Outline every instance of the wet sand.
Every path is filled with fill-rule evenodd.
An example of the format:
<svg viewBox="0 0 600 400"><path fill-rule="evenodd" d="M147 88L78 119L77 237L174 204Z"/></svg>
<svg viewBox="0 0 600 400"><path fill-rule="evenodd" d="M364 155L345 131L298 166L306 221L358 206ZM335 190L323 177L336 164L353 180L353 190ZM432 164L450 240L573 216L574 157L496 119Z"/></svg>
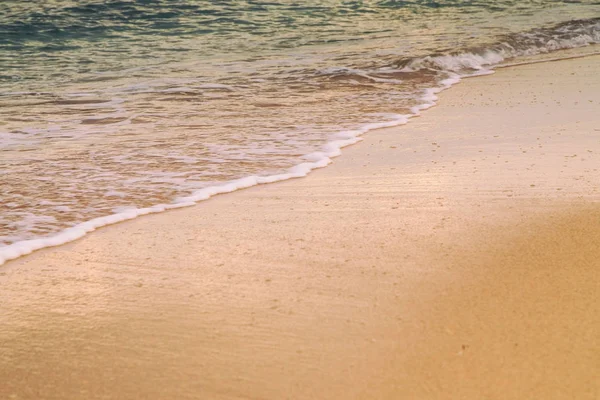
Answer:
<svg viewBox="0 0 600 400"><path fill-rule="evenodd" d="M600 74L600 56L585 58L500 69L495 75L469 79L441 95L440 105L405 126L372 132L330 166L301 179L257 187L213 198L195 207L149 216L103 229L71 244L44 250L0 266L0 398L13 399L532 399L597 399L600 395L600 171Z"/></svg>

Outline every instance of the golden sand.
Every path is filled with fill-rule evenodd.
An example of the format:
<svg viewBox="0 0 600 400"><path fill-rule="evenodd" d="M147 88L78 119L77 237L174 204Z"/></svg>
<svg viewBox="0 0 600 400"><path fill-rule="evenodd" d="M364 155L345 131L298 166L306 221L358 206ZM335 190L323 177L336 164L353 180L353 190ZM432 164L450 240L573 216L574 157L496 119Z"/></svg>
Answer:
<svg viewBox="0 0 600 400"><path fill-rule="evenodd" d="M600 101L600 56L502 69L497 74L468 80L442 95L440 105L403 127L372 132L329 167L302 179L257 187L211 199L193 208L149 216L98 231L75 243L38 252L0 267L0 399L596 399L600 397L600 190L600 129L597 121Z"/></svg>

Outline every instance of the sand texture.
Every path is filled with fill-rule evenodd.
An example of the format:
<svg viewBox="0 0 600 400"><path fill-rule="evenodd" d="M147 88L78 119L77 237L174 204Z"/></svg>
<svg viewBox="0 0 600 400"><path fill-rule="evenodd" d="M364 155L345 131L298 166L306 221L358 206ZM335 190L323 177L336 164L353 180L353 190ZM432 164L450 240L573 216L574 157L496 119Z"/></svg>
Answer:
<svg viewBox="0 0 600 400"><path fill-rule="evenodd" d="M600 56L499 69L496 74L466 80L440 96L440 104L405 126L370 132L362 143L347 149L331 166L302 179L261 186L210 199L194 207L145 217L103 229L67 246L43 250L0 267L0 399L599 399L600 387Z"/></svg>

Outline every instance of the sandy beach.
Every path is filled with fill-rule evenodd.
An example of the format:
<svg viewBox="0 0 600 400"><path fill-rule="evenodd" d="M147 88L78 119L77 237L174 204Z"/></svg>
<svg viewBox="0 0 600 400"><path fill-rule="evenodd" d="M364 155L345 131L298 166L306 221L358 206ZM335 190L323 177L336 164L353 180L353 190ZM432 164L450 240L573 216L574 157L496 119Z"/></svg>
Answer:
<svg viewBox="0 0 600 400"><path fill-rule="evenodd" d="M600 398L600 123L600 56L497 69L493 75L468 79L440 95L439 105L404 126L370 132L330 165L305 178L264 185L213 198L194 207L148 216L99 230L78 241L11 261L0 267L0 399L590 399Z"/></svg>

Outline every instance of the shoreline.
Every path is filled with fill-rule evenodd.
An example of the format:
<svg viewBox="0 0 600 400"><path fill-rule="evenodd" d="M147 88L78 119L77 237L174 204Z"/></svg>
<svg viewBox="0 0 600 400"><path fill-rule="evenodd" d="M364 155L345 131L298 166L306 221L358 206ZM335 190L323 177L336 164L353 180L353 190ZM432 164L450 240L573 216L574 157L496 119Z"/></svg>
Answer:
<svg viewBox="0 0 600 400"><path fill-rule="evenodd" d="M349 131L337 132L338 138L327 143L319 150L303 156L304 162L297 164L278 174L262 176L258 175L248 176L198 190L187 196L174 199L171 203L159 204L143 208L138 208L94 218L64 229L52 236L23 240L0 248L0 267L9 262L43 249L61 246L78 240L90 233L103 228L150 214L160 213L175 209L195 206L217 195L230 193L251 187L305 177L315 170L327 167L342 154L342 150L363 140L362 136L372 131L403 126L429 109L438 105L438 94L451 88L465 79L475 78L495 73L497 69L511 68L512 67L598 56L598 52L582 53L584 48L577 48L557 50L564 56L557 58L546 58L547 54L537 54L530 60L511 64L499 64L484 68L483 72L449 78L440 82L440 86L426 89L421 99L424 103L411 107L411 114L398 114L394 120L368 123Z"/></svg>
<svg viewBox="0 0 600 400"><path fill-rule="evenodd" d="M600 225L598 163L600 144L590 133L596 132L600 82L596 76L600 57L591 57L509 68L465 82L442 94L440 104L406 126L371 131L360 146L351 146L332 165L301 180L290 180L215 197L197 206L128 221L60 247L44 249L0 267L1 341L0 380L10 383L0 390L1 397L64 399L77 398L376 398L595 398L600 389L593 379L598 373L597 302L594 298Z"/></svg>

